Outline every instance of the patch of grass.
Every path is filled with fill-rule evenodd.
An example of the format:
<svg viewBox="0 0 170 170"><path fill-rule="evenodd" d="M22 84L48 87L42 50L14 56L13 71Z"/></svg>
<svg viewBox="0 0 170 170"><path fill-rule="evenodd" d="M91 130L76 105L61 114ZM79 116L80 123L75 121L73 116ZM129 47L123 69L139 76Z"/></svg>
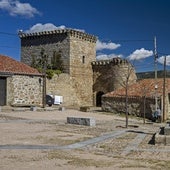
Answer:
<svg viewBox="0 0 170 170"><path fill-rule="evenodd" d="M47 138L49 137L39 135L39 136L36 137L35 140L38 140L45 144L52 144L62 146L71 144L76 143L87 140L88 139L89 139L88 137L84 137L76 139L68 139L66 140L59 137Z"/></svg>
<svg viewBox="0 0 170 170"><path fill-rule="evenodd" d="M71 160L68 162L68 164L81 167L88 167L92 166L96 167L100 168L99 167L101 168L108 167L114 164L112 163L114 162L106 161L97 160L91 159L87 159L75 158Z"/></svg>
<svg viewBox="0 0 170 170"><path fill-rule="evenodd" d="M161 169L170 169L170 161L156 161L159 163L157 164L160 168L161 166Z"/></svg>
<svg viewBox="0 0 170 170"><path fill-rule="evenodd" d="M26 120L26 119L19 117L15 117L2 114L0 114L0 119L7 120Z"/></svg>
<svg viewBox="0 0 170 170"><path fill-rule="evenodd" d="M5 158L13 160L18 160L20 158L16 155L11 155L7 156L4 156L4 159L7 159Z"/></svg>
<svg viewBox="0 0 170 170"><path fill-rule="evenodd" d="M114 117L114 115L118 116L122 118L125 118L126 116L126 114L124 113L117 113L111 112L99 111L101 112L97 112L95 113L106 115L113 115ZM143 120L143 117L141 117L133 115L130 114L129 116L128 114L128 118L140 120ZM146 120L147 122L147 117Z"/></svg>
<svg viewBox="0 0 170 170"><path fill-rule="evenodd" d="M50 160L55 159L59 159L64 160L62 159L66 160L70 160L74 158L72 157L74 156L70 155L71 154L63 151L51 151L49 152L48 153L47 158Z"/></svg>
<svg viewBox="0 0 170 170"><path fill-rule="evenodd" d="M144 168L149 169L147 168L152 169L158 169L156 170L160 169L159 170L165 169L163 170L169 170L170 168L170 161L166 160L167 161L163 160L152 159L150 158L148 159L146 155L146 158L133 158L135 157L131 158L126 158L126 159L122 165L121 164L121 168L129 168L127 169L134 168L132 169L136 168L137 169Z"/></svg>
<svg viewBox="0 0 170 170"><path fill-rule="evenodd" d="M24 160L24 156L22 155L8 155L10 156L6 156L2 159L10 159L10 162L23 162L28 161L26 162L38 161L43 159L43 157L39 156L34 156L26 160Z"/></svg>
<svg viewBox="0 0 170 170"><path fill-rule="evenodd" d="M97 167L108 167L114 164L112 163L114 162L107 161L103 161L97 160L97 161L93 159L85 159L75 156L74 156L67 152L55 151L50 152L48 154L48 158L49 160L54 159L68 160L68 164L71 165L81 167L88 167L92 166Z"/></svg>

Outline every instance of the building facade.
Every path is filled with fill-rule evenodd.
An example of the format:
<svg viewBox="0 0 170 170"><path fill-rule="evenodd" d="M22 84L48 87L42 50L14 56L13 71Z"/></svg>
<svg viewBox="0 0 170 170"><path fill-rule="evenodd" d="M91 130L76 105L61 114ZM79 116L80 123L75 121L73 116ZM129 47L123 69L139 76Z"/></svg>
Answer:
<svg viewBox="0 0 170 170"><path fill-rule="evenodd" d="M76 30L65 29L61 30L48 31L39 33L27 34L23 33L19 35L21 39L21 61L26 64L31 65L32 59L41 57L40 56L41 51L43 48L49 57L48 60L53 57L53 52L60 53L63 67L63 74L57 75L51 80L47 80L47 94L50 94L63 96L63 100L65 105L93 105L93 93L92 89L93 83L93 73L92 68L91 61L95 61L96 53L96 42L97 38L95 36L84 33Z"/></svg>
<svg viewBox="0 0 170 170"><path fill-rule="evenodd" d="M138 117L143 117L145 112L146 119L147 118L151 118L153 113L157 110L156 105L156 98L155 98L157 95L157 106L160 110L161 108L162 116L163 118L163 115L165 120L169 118L170 118L170 78L166 78L165 85L163 79L158 78L157 80L153 79L143 79L135 83L128 86L128 113L131 115L140 116ZM102 96L102 109L106 111L117 113L124 113L126 112L125 108L126 96L125 88L120 88L116 90L108 93ZM158 89L155 89L155 84L157 84ZM163 95L164 91L165 89L165 95Z"/></svg>
<svg viewBox="0 0 170 170"><path fill-rule="evenodd" d="M132 82L136 81L136 75L134 70L130 63L123 59L117 58L111 60L103 61L96 61L96 45L97 37L88 34L80 31L67 29L62 30L46 31L45 32L33 33L25 34L27 33L21 33L19 34L21 41L21 61L26 64L31 65L33 59L37 59L41 57L40 55L42 48L49 55L48 62L52 57L54 52L59 53L63 64L63 73L55 76L51 79L47 79L47 94L63 96L63 104L67 105L82 106L91 106L95 105L100 106L101 104L101 96L105 93L109 92L122 86L122 82L126 80L127 74L129 74L129 80ZM131 71L130 75L128 71Z"/></svg>
<svg viewBox="0 0 170 170"><path fill-rule="evenodd" d="M42 106L43 104L43 78L41 74L36 69L32 68L27 65L17 61L7 56L4 56L0 55L0 102L0 106L8 105L15 106Z"/></svg>

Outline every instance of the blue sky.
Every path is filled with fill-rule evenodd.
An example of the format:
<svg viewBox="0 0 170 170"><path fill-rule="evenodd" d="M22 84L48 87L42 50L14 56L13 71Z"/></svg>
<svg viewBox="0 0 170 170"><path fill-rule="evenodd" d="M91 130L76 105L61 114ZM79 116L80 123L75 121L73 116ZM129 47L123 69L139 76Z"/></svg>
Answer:
<svg viewBox="0 0 170 170"><path fill-rule="evenodd" d="M97 59L109 59L116 56L129 59L135 66L137 72L150 71L154 71L154 59L153 55L154 45L154 36L156 36L158 57L158 70L162 70L163 66L164 56L167 56L167 70L170 66L170 0L61 0L4 0L0 0L0 54L6 55L20 61L20 40L17 34L18 30L23 30L25 32L33 32L42 31L46 29L60 29L67 28L78 29L87 33L94 35L98 37L97 45L96 49Z"/></svg>

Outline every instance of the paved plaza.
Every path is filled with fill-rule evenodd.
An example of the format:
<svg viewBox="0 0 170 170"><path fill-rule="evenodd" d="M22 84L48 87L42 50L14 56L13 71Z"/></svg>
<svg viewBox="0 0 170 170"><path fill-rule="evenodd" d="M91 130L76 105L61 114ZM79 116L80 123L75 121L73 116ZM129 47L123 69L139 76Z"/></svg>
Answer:
<svg viewBox="0 0 170 170"><path fill-rule="evenodd" d="M80 170L89 169L96 169L100 170L105 169L111 170L112 169L170 169L170 146L160 145L154 145L153 135L159 131L161 126L164 126L164 124L146 122L144 125L142 119L129 117L129 127L125 129L125 117L103 112L100 110L94 109L89 112L84 112L74 109L65 109L61 111L57 109L50 108L45 111L39 110L35 111L25 110L16 110L14 111L8 110L0 112L0 136L1 134L0 143L0 169L4 170L17 169L15 170L36 169L44 170L47 169L55 169L59 170L76 169ZM84 117L82 118L93 117L96 121L96 126L86 126L71 124L67 124L67 117L69 116Z"/></svg>

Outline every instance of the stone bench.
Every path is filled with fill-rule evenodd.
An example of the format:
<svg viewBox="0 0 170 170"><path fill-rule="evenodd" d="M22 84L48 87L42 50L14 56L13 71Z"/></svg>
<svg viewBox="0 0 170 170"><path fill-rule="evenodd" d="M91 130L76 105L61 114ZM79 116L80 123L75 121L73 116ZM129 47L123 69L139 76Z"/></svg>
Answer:
<svg viewBox="0 0 170 170"><path fill-rule="evenodd" d="M160 132L155 134L155 144L159 144L168 145L170 146L170 126L168 124L164 127L162 127Z"/></svg>
<svg viewBox="0 0 170 170"><path fill-rule="evenodd" d="M89 126L95 126L96 125L95 120L96 119L91 117L87 118L73 117L67 117L67 123L72 124L82 125Z"/></svg>

